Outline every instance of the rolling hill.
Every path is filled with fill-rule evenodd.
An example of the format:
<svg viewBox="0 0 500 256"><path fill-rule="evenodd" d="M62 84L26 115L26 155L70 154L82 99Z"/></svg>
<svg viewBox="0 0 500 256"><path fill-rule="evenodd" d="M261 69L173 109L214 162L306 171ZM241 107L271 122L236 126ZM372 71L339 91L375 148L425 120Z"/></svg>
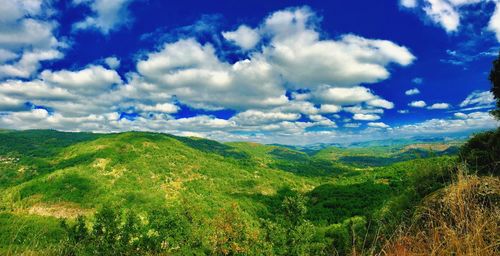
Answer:
<svg viewBox="0 0 500 256"><path fill-rule="evenodd" d="M218 228L212 221L227 217L223 212L230 211L244 224L230 228L244 227L249 236L240 239L241 252L285 255L301 248L311 254L324 254L344 251L351 247L349 241L359 236L350 232L354 225L365 233L373 235L372 229L390 229L408 208L416 204L421 197L447 184L454 161L452 156L437 156L424 148L405 146L405 150L383 147L342 149L330 147L312 154L287 147L243 142L224 143L203 139L142 132L131 132L114 134L67 133L44 130L27 131L1 131L0 136L0 224L0 252L12 254L35 248L40 254L58 254L65 232L58 221L65 218L72 224L79 215L88 217L88 223L99 222L97 215L105 206L120 211L132 211L144 220L159 208L173 213L177 219L188 218L190 232L177 244L166 251L171 254L183 254L187 249L205 254L218 254L211 250L222 245L214 237ZM305 240L286 240L293 237L291 231L302 237L303 232L315 234ZM300 217L291 218L287 206L290 202ZM285 227L298 218L302 221L292 231ZM260 252L257 245L263 243L267 245ZM446 148L441 155L454 154ZM277 245L279 238L283 245Z"/></svg>

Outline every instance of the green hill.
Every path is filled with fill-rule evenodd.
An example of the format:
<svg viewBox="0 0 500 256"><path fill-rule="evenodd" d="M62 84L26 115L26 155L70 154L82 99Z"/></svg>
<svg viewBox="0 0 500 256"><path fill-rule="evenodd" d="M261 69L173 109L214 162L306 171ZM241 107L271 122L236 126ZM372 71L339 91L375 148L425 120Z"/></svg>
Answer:
<svg viewBox="0 0 500 256"><path fill-rule="evenodd" d="M173 225L158 243L151 242L147 231L139 235L141 243L136 249L151 253L167 239L176 245L161 249L166 253L186 255L196 252L203 254L224 254L228 252L243 254L265 254L288 255L297 249L306 254L327 254L346 251L353 246L350 242L359 235L351 232L354 227L363 230L366 239L374 239L375 229L389 229L403 213L428 193L445 185L454 161L454 157L443 157L405 161L384 166L378 165L354 164L339 158L359 155L352 150L333 158L332 154L342 150L330 148L311 156L303 152L284 147L241 142L225 144L204 139L181 137L164 134L137 132L113 134L66 133L41 131L8 131L0 133L0 192L2 196L0 200L0 253L13 254L33 249L39 254L59 254L68 244L63 244L66 231L58 222L65 217L71 225L79 215L86 216L88 227L100 222L99 214L105 205L118 213L131 211L141 219L140 225L155 231L149 226L156 221L150 220L160 208L171 213L176 221L184 220L181 233ZM363 155L380 155L382 149L373 148L364 150ZM80 254L90 253L79 247L75 247ZM229 233L219 234L221 226ZM147 247L142 239L155 246ZM101 248L93 243L92 248Z"/></svg>

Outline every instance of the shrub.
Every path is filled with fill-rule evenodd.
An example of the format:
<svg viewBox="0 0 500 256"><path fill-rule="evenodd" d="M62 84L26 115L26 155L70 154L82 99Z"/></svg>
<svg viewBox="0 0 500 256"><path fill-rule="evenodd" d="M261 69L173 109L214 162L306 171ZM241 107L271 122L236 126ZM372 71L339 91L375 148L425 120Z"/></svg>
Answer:
<svg viewBox="0 0 500 256"><path fill-rule="evenodd" d="M468 142L463 145L460 151L460 159L468 165L469 169L474 170L480 175L488 175L490 174L498 176L500 173L500 127L495 131L490 131L477 134L471 138Z"/></svg>

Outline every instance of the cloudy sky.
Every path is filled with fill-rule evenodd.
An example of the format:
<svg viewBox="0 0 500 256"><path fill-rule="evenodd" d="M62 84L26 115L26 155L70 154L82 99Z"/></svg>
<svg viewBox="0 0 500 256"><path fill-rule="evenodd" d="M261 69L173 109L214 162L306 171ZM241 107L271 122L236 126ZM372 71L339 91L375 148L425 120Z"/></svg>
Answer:
<svg viewBox="0 0 500 256"><path fill-rule="evenodd" d="M39 0L3 0L0 6L0 129L53 129L71 131L113 132L135 130L157 131L180 135L197 136L226 141L245 140L269 143L300 144L323 142L340 142L418 136L443 136L467 133L497 127L498 123L488 113L494 105L487 76L500 48L500 4L498 0L290 1L221 1L97 0L47 1Z"/></svg>

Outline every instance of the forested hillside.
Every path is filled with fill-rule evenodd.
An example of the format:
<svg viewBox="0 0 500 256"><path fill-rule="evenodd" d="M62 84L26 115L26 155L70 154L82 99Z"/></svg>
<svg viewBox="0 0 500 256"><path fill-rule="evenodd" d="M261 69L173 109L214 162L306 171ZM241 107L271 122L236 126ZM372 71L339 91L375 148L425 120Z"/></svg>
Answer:
<svg viewBox="0 0 500 256"><path fill-rule="evenodd" d="M31 252L37 254L148 254L210 254L321 255L344 254L356 251L368 253L379 249L381 238L389 235L426 195L450 183L456 162L454 145L383 147L350 149L328 148L311 153L299 151L284 147L245 142L224 144L204 139L172 136L164 134L133 132L114 134L67 133L40 130L36 131L3 131L0 135L3 142L0 146L1 157L0 250L4 255Z"/></svg>

